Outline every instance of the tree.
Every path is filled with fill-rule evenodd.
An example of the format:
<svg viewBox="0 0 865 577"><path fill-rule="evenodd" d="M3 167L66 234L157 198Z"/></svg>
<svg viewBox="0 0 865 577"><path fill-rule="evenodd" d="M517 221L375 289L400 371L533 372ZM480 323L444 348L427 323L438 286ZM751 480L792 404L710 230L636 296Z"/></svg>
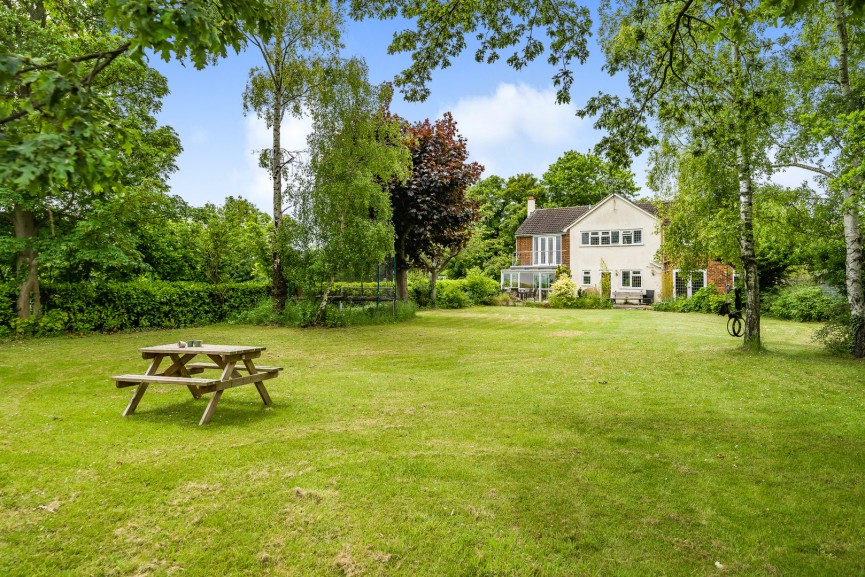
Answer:
<svg viewBox="0 0 865 577"><path fill-rule="evenodd" d="M39 262L42 257L61 275L79 278L106 277L139 264L134 237L130 233L141 213L166 190L166 177L174 168L174 158L181 149L174 131L167 127L158 127L153 117L167 88L163 77L140 62L118 54L111 59L112 66L100 68L98 77L88 80L87 95L56 93L56 101L70 99L88 103L68 118L69 109L56 110L54 97L43 107L32 107L34 92L48 90L42 68L32 62L26 65L19 85L0 74L0 85L12 88L12 98L3 101L0 115L18 106L23 113L10 122L0 123L0 212L11 221L13 239L4 241L17 255L19 294L17 306L19 318L40 314ZM16 4L0 14L0 27L8 40L5 64L13 60L16 52L42 52L46 58L62 58L117 42L90 6L71 7L53 4L50 11L38 3ZM26 66L37 66L28 73Z"/></svg>
<svg viewBox="0 0 865 577"><path fill-rule="evenodd" d="M249 200L228 196L221 207L209 203L197 211L199 224L198 247L201 255L202 271L206 280L213 284L248 281L258 278L267 278L265 265L269 259L265 259L270 232L270 217L257 209Z"/></svg>
<svg viewBox="0 0 865 577"><path fill-rule="evenodd" d="M313 131L310 137L310 160L306 179L292 195L298 221L294 227L293 244L301 251L315 250L315 275L323 281L322 299L312 325L319 322L326 306L329 292L338 275L364 276L394 252L394 233L389 193L383 183L406 181L411 171L411 160L408 149L403 145L400 122L387 112L393 89L387 85L373 86L368 83L366 65L361 59L348 59L339 67L331 67L330 82L319 98L312 102Z"/></svg>
<svg viewBox="0 0 865 577"><path fill-rule="evenodd" d="M121 57L142 67L148 49L167 60L172 56L190 60L199 69L211 59L225 55L227 46L239 51L245 39L239 24L266 34L269 26L261 0L191 0L180 3L143 0L99 0L91 2L29 0L19 2L6 1L0 13L0 94L5 95L0 101L0 181L21 189L36 190L68 186L71 178L89 188L104 187L113 180L113 173L123 170L123 162L114 155L110 143L117 142L128 148L134 146L134 136L127 133L125 125L114 122L116 108L104 77Z"/></svg>
<svg viewBox="0 0 865 577"><path fill-rule="evenodd" d="M723 164L721 156L707 150L698 156L669 147L663 148L671 157L663 159L659 150L654 155L653 169L649 184L670 202L660 204L659 215L664 222L662 253L665 259L675 263L682 270L700 270L711 259L741 268L737 228L739 216L736 198L728 192L736 187L736 168ZM776 185L757 186L754 200L755 250L761 290L779 285L792 265L808 265L807 250L818 227L810 201L814 194L800 189L790 189Z"/></svg>
<svg viewBox="0 0 865 577"><path fill-rule="evenodd" d="M397 297L403 300L407 300L407 271L414 266L426 266L432 275L440 268L442 255L446 255L446 251L458 252L467 242L467 231L476 218L476 206L466 195L467 188L479 179L483 167L475 162L467 163L468 152L465 138L458 134L456 123L450 113L433 123L428 120L414 124L403 123L403 134L412 159L412 174L404 183L392 182L389 187L392 207L395 236Z"/></svg>
<svg viewBox="0 0 865 577"><path fill-rule="evenodd" d="M782 8L786 7L798 32L798 41L790 48L788 76L792 88L788 130L781 144L776 166L795 166L813 172L829 187L831 197L838 196L842 214L846 277L845 289L851 312L851 339L855 358L865 358L865 296L862 236L860 218L865 167L865 106L862 95L865 90L865 75L861 72L865 59L865 46L860 42L850 42L865 33L865 21L861 10L857 11L850 3L836 0L829 3L786 3Z"/></svg>
<svg viewBox="0 0 865 577"><path fill-rule="evenodd" d="M634 182L634 175L630 170L616 166L593 154L584 154L572 150L566 152L554 162L543 176L543 184L546 188L546 198L545 207L556 207L590 205L595 204L613 192L630 198L639 190Z"/></svg>
<svg viewBox="0 0 865 577"><path fill-rule="evenodd" d="M272 240L272 297L275 309L281 312L285 306L287 291L280 248L284 210L283 181L289 167L298 157L298 151L283 151L281 139L281 125L287 113L299 118L306 113L330 82L330 68L339 66L338 54L343 16L330 3L313 0L268 0L267 6L273 26L273 37L260 36L250 31L249 41L259 49L265 66L252 68L243 98L245 112L253 111L265 121L272 134L272 145L261 155L261 165L268 168L272 182L274 236Z"/></svg>
<svg viewBox="0 0 865 577"><path fill-rule="evenodd" d="M616 163L628 163L630 156L657 142L647 121L654 117L660 132L695 155L710 149L724 165L735 167L737 187L727 192L738 197L738 223L739 259L743 267L746 295L744 347L755 350L761 348L759 287L754 239L753 208L754 183L762 167L767 167L771 128L779 113L782 88L773 55L776 40L765 34L764 16L755 2L677 0L655 5L637 1L625 2L613 10L608 4L602 12L602 43L607 59L606 68L612 73L626 70L631 94L624 102L618 97L602 94L591 99L580 115L600 114L596 127L608 130L599 147Z"/></svg>
<svg viewBox="0 0 865 577"><path fill-rule="evenodd" d="M411 52L412 64L398 75L395 82L409 100L424 100L431 94L428 86L434 70L449 67L452 60L466 48L466 38L470 36L479 41L474 57L477 62L497 62L504 51L513 47L514 51L506 58L507 65L519 70L547 51L547 64L559 67L552 80L557 90L557 102L570 102L570 89L573 79L572 62L577 59L582 64L588 56L587 40L592 26L589 9L571 0L472 0L445 3L398 0L350 0L351 16L358 21L367 18L392 19L399 17L415 24L414 28L406 28L395 34L388 49L389 53ZM548 40L548 46L544 45L544 35Z"/></svg>

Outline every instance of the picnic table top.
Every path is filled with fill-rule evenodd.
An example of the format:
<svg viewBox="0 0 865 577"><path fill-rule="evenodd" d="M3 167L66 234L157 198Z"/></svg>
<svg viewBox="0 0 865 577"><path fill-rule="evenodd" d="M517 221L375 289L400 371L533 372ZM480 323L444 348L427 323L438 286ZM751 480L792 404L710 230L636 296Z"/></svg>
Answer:
<svg viewBox="0 0 865 577"><path fill-rule="evenodd" d="M146 347L138 349L142 353L171 354L197 354L230 355L240 355L254 353L264 351L266 347L258 346L230 345L223 345L203 343L202 346L190 347L181 347L176 343Z"/></svg>

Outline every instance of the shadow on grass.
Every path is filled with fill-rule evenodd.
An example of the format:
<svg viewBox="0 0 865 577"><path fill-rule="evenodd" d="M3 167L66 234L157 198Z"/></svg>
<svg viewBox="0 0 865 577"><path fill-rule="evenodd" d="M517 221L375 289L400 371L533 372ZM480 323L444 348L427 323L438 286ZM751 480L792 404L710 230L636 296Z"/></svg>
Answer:
<svg viewBox="0 0 865 577"><path fill-rule="evenodd" d="M210 399L210 394L196 400L190 398L186 401L152 407L144 406L139 405L134 414L125 419L185 427L197 427ZM274 404L267 407L260 401L228 398L224 396L220 400L210 422L203 426L207 427L254 424L264 419L279 406ZM142 401L142 405L146 403L146 396Z"/></svg>

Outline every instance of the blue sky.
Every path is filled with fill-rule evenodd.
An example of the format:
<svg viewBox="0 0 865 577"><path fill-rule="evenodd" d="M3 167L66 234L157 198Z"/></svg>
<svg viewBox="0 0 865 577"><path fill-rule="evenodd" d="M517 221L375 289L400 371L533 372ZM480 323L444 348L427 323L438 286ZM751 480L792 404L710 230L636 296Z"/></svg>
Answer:
<svg viewBox="0 0 865 577"><path fill-rule="evenodd" d="M599 91L627 94L624 78L612 78L602 70L603 58L593 40L590 45L590 56L585 65L576 65L571 105L557 105L551 79L556 70L542 58L517 72L501 61L491 65L475 63L471 47L455 60L452 67L434 72L430 97L423 103L405 102L397 92L391 110L410 121L439 118L445 111L451 111L462 135L466 137L471 158L486 166L483 178L494 174L505 177L531 172L540 178L550 164L569 149L588 153L601 136L592 126L592 119L579 119L574 111ZM151 64L167 76L171 94L165 98L159 120L178 131L184 150L178 159L178 170L171 178L171 192L198 206L207 202L220 203L229 195L246 197L267 212L271 212L271 190L267 173L258 166L254 151L268 146L271 137L263 122L253 115L243 116L242 95L250 69L262 61L254 48L200 71L173 61L167 64L153 57ZM371 82L389 81L410 62L409 54L387 55L387 47L398 24L394 22L366 21L350 23L345 38L345 55L362 56L368 63ZM290 149L303 149L309 122L290 118L283 126L283 147ZM645 185L646 159L639 158L632 167L643 196L652 195ZM802 179L794 176L790 184Z"/></svg>

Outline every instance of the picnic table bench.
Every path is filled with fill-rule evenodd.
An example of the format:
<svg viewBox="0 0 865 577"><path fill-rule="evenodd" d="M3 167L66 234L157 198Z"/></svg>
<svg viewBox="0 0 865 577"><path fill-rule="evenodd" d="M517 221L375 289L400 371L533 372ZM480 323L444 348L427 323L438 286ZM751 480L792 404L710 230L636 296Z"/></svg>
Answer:
<svg viewBox="0 0 865 577"><path fill-rule="evenodd" d="M168 344L138 349L145 360L149 359L151 363L145 374L125 374L112 377L118 388L138 386L122 416L133 414L150 383L181 385L186 386L196 400L204 394L213 393L199 424L203 425L210 421L223 392L228 389L248 384L254 384L265 405L272 405L271 400L263 381L277 377L283 367L269 366L255 366L253 359L258 358L266 347L226 345L205 345L194 347L181 347L177 344ZM207 370L218 370L222 373L217 377L205 378L191 376ZM199 355L206 355L212 362L188 362ZM173 363L164 370L159 371L162 361L167 358Z"/></svg>

